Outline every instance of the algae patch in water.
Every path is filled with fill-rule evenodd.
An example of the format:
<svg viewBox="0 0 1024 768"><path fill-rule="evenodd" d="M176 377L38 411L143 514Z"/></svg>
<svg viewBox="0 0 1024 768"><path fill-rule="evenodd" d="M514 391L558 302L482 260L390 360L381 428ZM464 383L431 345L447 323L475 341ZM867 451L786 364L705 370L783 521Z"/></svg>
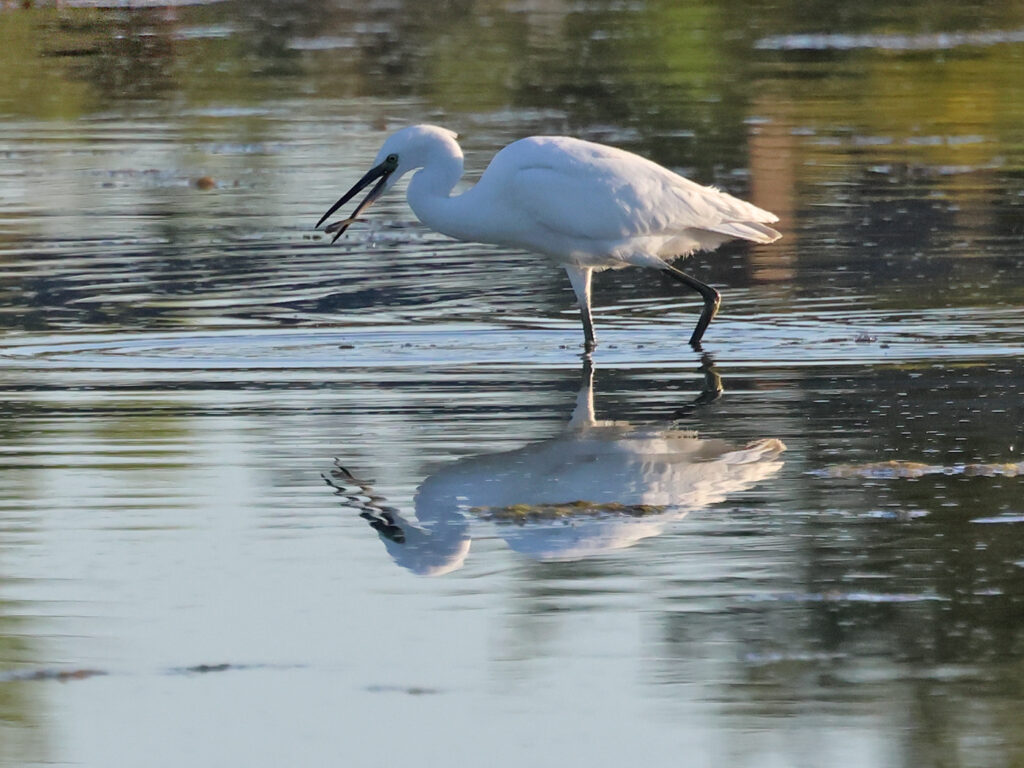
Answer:
<svg viewBox="0 0 1024 768"><path fill-rule="evenodd" d="M663 513L667 508L663 505L629 505L616 502L603 503L579 500L571 502L558 504L518 504L502 507L472 507L470 513L482 519L496 522L522 524L538 521L567 520L577 517L621 516L632 517L644 517Z"/></svg>

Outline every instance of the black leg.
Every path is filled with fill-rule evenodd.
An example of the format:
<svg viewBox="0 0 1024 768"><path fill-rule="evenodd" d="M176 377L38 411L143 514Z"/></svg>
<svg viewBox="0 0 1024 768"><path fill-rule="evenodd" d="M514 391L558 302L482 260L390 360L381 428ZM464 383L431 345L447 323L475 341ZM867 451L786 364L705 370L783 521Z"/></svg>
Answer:
<svg viewBox="0 0 1024 768"><path fill-rule="evenodd" d="M720 293L710 286L692 277L673 267L666 265L665 270L671 277L700 293L704 301L704 306L700 317L688 343L700 352L700 342L705 331L717 312L721 301Z"/></svg>
<svg viewBox="0 0 1024 768"><path fill-rule="evenodd" d="M584 344L584 352L588 355L596 348L596 339L589 305L580 304L582 324L583 323L585 339Z"/></svg>

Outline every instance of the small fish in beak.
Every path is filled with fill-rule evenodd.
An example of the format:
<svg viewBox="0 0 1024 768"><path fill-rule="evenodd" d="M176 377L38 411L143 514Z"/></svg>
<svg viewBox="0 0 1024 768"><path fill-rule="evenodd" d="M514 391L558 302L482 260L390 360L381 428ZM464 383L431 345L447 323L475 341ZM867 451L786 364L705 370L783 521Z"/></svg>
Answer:
<svg viewBox="0 0 1024 768"><path fill-rule="evenodd" d="M386 156L385 160L370 170L321 217L316 226L318 228L339 208L345 204L363 189L377 179L376 185L357 207L351 216L343 220L331 224L324 230L328 233L334 233L332 244L340 237L352 223L364 220L359 218L360 213L369 207L382 195L386 188L388 179L398 166L398 156L393 154Z"/></svg>

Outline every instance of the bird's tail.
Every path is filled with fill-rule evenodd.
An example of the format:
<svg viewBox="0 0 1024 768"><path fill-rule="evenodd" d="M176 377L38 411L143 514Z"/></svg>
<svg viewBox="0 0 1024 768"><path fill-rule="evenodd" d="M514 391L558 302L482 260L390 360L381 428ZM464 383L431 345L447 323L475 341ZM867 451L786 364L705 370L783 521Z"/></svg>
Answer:
<svg viewBox="0 0 1024 768"><path fill-rule="evenodd" d="M762 223L754 221L726 221L713 225L700 228L705 231L733 238L739 238L758 243L770 243L776 241L782 236L780 232Z"/></svg>

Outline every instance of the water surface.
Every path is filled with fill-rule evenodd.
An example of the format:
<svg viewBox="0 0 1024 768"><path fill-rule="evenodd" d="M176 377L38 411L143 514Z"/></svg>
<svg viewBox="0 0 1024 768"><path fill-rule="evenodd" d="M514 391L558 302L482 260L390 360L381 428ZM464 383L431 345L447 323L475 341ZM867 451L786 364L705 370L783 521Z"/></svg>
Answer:
<svg viewBox="0 0 1024 768"><path fill-rule="evenodd" d="M1020 764L1024 585L1024 280L1020 259L1024 202L1024 16L1018 3L827 6L727 3L334 4L216 3L133 11L81 4L0 11L0 329L0 764L450 764L600 764L701 765L987 766ZM625 147L778 213L784 238L769 246L728 245L685 266L723 291L723 309L705 337L705 357L686 346L700 304L661 276L633 269L594 279L598 347L591 370L581 360L579 319L565 274L532 254L453 242L419 227L399 194L390 196L334 247L311 228L322 212L366 170L387 132L411 121L434 121L460 131L471 182L499 146L530 133L568 133Z"/></svg>

